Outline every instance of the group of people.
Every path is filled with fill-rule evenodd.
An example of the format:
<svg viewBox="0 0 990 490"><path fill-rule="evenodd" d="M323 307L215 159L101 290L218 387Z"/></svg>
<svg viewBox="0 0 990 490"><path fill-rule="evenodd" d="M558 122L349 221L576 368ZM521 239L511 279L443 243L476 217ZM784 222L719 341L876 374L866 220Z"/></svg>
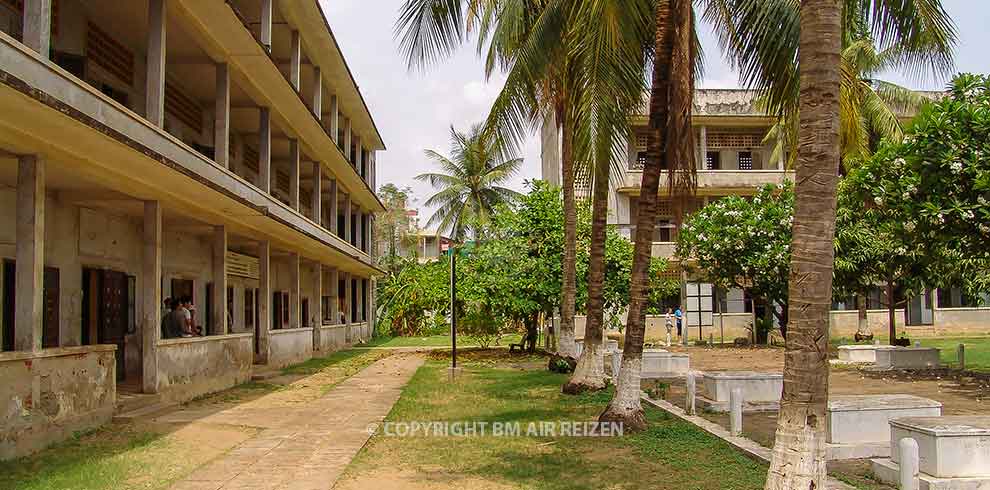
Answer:
<svg viewBox="0 0 990 490"><path fill-rule="evenodd" d="M166 311L161 322L161 330L162 338L167 339L185 337L202 336L202 328L195 324L195 314L196 309L190 297L186 296L178 299L170 298L165 298L164 305Z"/></svg>
<svg viewBox="0 0 990 490"><path fill-rule="evenodd" d="M667 336L667 343L669 347L672 331L674 326L674 322L676 322L676 333L679 338L682 334L683 318L683 313L679 306L675 308L668 308L665 317L665 324Z"/></svg>

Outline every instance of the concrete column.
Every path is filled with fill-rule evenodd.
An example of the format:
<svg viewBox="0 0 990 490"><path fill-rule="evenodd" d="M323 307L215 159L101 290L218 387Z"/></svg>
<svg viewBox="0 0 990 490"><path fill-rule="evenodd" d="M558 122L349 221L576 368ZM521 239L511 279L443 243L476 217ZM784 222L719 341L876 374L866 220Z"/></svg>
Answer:
<svg viewBox="0 0 990 490"><path fill-rule="evenodd" d="M323 226L322 214L322 167L320 162L312 162L313 168L313 181L311 197L312 216L314 221L321 226Z"/></svg>
<svg viewBox="0 0 990 490"><path fill-rule="evenodd" d="M301 37L298 30L293 30L291 33L290 58L290 82L294 89L298 92L300 91L301 83Z"/></svg>
<svg viewBox="0 0 990 490"><path fill-rule="evenodd" d="M357 302L355 310L359 323L362 323L366 320L364 310L366 289L364 279L359 277L356 281L357 293Z"/></svg>
<svg viewBox="0 0 990 490"><path fill-rule="evenodd" d="M377 175L376 160L376 152L372 149L369 153L369 171L370 175L368 181L368 183L373 192L376 192Z"/></svg>
<svg viewBox="0 0 990 490"><path fill-rule="evenodd" d="M212 318L213 334L220 335L226 335L229 330L227 323L227 304L226 297L227 287L226 266L227 234L225 226L217 224L214 228L214 234L212 247L213 257L212 266L213 284L212 301L213 305L212 312Z"/></svg>
<svg viewBox="0 0 990 490"><path fill-rule="evenodd" d="M344 273L344 282L345 286L344 295L345 299L344 303L345 307L345 325L350 325L353 313L352 294L352 277L350 273Z"/></svg>
<svg viewBox="0 0 990 490"><path fill-rule="evenodd" d="M298 253L294 252L290 254L289 265L289 328L298 328L304 326L300 316L300 295L301 291L300 276L301 260Z"/></svg>
<svg viewBox="0 0 990 490"><path fill-rule="evenodd" d="M363 215L361 212L360 208L355 206L354 214L356 219L355 226L355 232L353 238L354 242L354 246L359 250L363 250Z"/></svg>
<svg viewBox="0 0 990 490"><path fill-rule="evenodd" d="M259 243L258 251L259 259L259 277L258 304L259 316L256 328L258 328L258 350L259 361L263 362L267 362L269 349L269 334L271 327L272 316L271 305L272 298L271 283L271 246L269 241L263 241Z"/></svg>
<svg viewBox="0 0 990 490"><path fill-rule="evenodd" d="M694 373L690 372L686 376L686 398L685 413L689 415L695 415L696 386L696 378Z"/></svg>
<svg viewBox="0 0 990 490"><path fill-rule="evenodd" d="M344 134L343 149L344 155L346 160L350 163L352 162L351 146L352 138L351 127L351 123L350 119L345 117L344 120Z"/></svg>
<svg viewBox="0 0 990 490"><path fill-rule="evenodd" d="M336 144L340 144L338 132L339 130L339 110L338 99L336 95L331 95L330 99L329 116L329 130L331 138Z"/></svg>
<svg viewBox="0 0 990 490"><path fill-rule="evenodd" d="M899 470L899 490L919 490L919 474L920 470L919 447L915 439L911 438L903 438L898 441L900 461Z"/></svg>
<svg viewBox="0 0 990 490"><path fill-rule="evenodd" d="M142 313L144 318L142 330L142 393L158 393L158 372L157 343L160 338L160 307L162 300L161 282L162 272L162 209L159 201L144 201L142 276L141 280L142 290L140 294Z"/></svg>
<svg viewBox="0 0 990 490"><path fill-rule="evenodd" d="M50 54L51 32L52 10L52 0L24 0L23 27L23 43L40 54L42 58L48 59Z"/></svg>
<svg viewBox="0 0 990 490"><path fill-rule="evenodd" d="M707 169L707 126L700 126L699 145L699 149L700 155L698 160L701 164L701 169Z"/></svg>
<svg viewBox="0 0 990 490"><path fill-rule="evenodd" d="M344 216L344 230L343 237L346 242L353 245L354 243L351 231L351 221L352 217L351 215L352 211L351 198L350 194L345 194L342 212Z"/></svg>
<svg viewBox="0 0 990 490"><path fill-rule="evenodd" d="M317 119L322 121L322 77L321 68L318 66L313 66L313 72L314 84L312 98L312 110Z"/></svg>
<svg viewBox="0 0 990 490"><path fill-rule="evenodd" d="M271 116L270 109L266 107L260 107L259 130L259 178L258 187L268 195L271 191Z"/></svg>
<svg viewBox="0 0 990 490"><path fill-rule="evenodd" d="M743 397L741 388L732 388L730 392L730 433L734 436L739 436L742 430L743 416Z"/></svg>
<svg viewBox="0 0 990 490"><path fill-rule="evenodd" d="M336 179L331 179L329 182L329 193L328 197L329 203L329 209L330 221L328 229L335 234L340 235L338 228L338 187Z"/></svg>
<svg viewBox="0 0 990 490"><path fill-rule="evenodd" d="M298 140L294 139L289 139L289 169L290 183L289 196L290 206L297 211L300 209L299 196L299 188L300 152Z"/></svg>
<svg viewBox="0 0 990 490"><path fill-rule="evenodd" d="M38 351L42 349L44 247L45 233L45 186L46 166L45 161L34 155L19 157L17 179L16 202L16 259L14 345L15 351Z"/></svg>
<svg viewBox="0 0 990 490"><path fill-rule="evenodd" d="M230 135L230 75L229 64L219 62L216 66L216 88L214 134L214 159L217 164L233 170L233 162L229 161Z"/></svg>
<svg viewBox="0 0 990 490"><path fill-rule="evenodd" d="M310 314L315 333L314 338L316 342L320 342L319 333L320 327L322 324L322 307L323 285L323 267L320 262L314 263L313 296L312 304L310 306ZM317 348L320 344L318 343L313 346Z"/></svg>
<svg viewBox="0 0 990 490"><path fill-rule="evenodd" d="M261 0L260 31L261 44L264 45L269 53L273 50L272 49L273 0Z"/></svg>
<svg viewBox="0 0 990 490"><path fill-rule="evenodd" d="M354 146L354 150L353 159L355 169L359 176L364 177L362 163L361 140L360 136L352 133L352 141Z"/></svg>
<svg viewBox="0 0 990 490"><path fill-rule="evenodd" d="M328 295L331 297L330 312L331 323L335 325L339 323L339 311L338 307L339 287L339 270L335 267L331 267L329 270L329 284Z"/></svg>
<svg viewBox="0 0 990 490"><path fill-rule="evenodd" d="M164 97L165 75L166 39L166 0L149 0L147 57L146 104L146 119L156 126L162 128L164 127Z"/></svg>

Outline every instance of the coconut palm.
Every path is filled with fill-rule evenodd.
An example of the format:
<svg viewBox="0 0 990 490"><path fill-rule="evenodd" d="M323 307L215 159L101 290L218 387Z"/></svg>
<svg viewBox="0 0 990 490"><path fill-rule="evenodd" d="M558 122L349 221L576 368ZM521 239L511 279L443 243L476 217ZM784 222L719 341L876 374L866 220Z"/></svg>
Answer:
<svg viewBox="0 0 990 490"><path fill-rule="evenodd" d="M574 277L573 255L575 246L573 189L574 161L586 162L593 177L593 225L589 271L588 321L585 348L574 376L567 385L567 391L604 388L601 344L603 318L601 281L604 277L604 241L609 169L623 161L631 111L636 107L643 89L644 47L651 36L652 1L590 0L577 1L555 0L485 1L409 0L402 10L399 23L404 50L415 65L449 54L474 28L478 32L479 52L484 52L489 75L495 67L507 70L507 81L489 116L489 129L507 148L518 144L532 126L548 114L554 114L563 125L563 162L565 210L565 248L562 339L566 337L573 317Z"/></svg>
<svg viewBox="0 0 990 490"><path fill-rule="evenodd" d="M440 233L449 232L454 240L463 241L469 233L473 239L479 239L497 206L511 201L521 196L517 192L502 186L518 171L522 164L522 158L499 159L500 154L488 138L484 137L480 125L476 125L467 133L458 132L454 127L450 128L451 137L450 158L432 150L425 150L425 155L441 167L439 172L419 174L417 180L429 182L438 191L425 202L426 207L437 207L427 226L437 226Z"/></svg>

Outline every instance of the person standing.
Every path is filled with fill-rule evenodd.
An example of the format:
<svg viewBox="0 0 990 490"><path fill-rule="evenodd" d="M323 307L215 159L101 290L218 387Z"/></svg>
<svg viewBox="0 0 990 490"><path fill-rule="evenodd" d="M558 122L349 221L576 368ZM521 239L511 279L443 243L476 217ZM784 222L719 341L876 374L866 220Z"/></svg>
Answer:
<svg viewBox="0 0 990 490"><path fill-rule="evenodd" d="M682 335L682 330L683 314L679 306L675 309L674 315L676 319L677 334L680 338Z"/></svg>

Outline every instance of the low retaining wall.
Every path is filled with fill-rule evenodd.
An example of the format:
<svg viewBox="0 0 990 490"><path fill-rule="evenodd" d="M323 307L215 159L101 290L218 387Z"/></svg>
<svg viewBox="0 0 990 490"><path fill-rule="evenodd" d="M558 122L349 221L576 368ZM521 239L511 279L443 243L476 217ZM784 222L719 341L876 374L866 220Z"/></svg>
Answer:
<svg viewBox="0 0 990 490"><path fill-rule="evenodd" d="M159 340L157 345L158 357L158 387L164 399L171 401L185 401L201 395L220 391L250 380L253 357L253 333L239 333L226 335Z"/></svg>
<svg viewBox="0 0 990 490"><path fill-rule="evenodd" d="M342 349L347 346L346 339L346 326L342 324L336 325L324 325L320 327L320 336L319 334L320 344L317 349L322 353L331 353Z"/></svg>
<svg viewBox="0 0 990 490"><path fill-rule="evenodd" d="M69 438L75 432L96 427L111 420L116 400L115 367L115 345L96 345L47 349L37 352L0 352L0 460L11 459L32 453L56 442Z"/></svg>
<svg viewBox="0 0 990 490"><path fill-rule="evenodd" d="M270 330L269 335L269 348L268 367L279 368L306 361L313 357L313 336L312 327L303 327L301 328Z"/></svg>
<svg viewBox="0 0 990 490"><path fill-rule="evenodd" d="M348 328L349 328L347 339L349 345L370 341L371 337L371 331L369 323L351 323Z"/></svg>

